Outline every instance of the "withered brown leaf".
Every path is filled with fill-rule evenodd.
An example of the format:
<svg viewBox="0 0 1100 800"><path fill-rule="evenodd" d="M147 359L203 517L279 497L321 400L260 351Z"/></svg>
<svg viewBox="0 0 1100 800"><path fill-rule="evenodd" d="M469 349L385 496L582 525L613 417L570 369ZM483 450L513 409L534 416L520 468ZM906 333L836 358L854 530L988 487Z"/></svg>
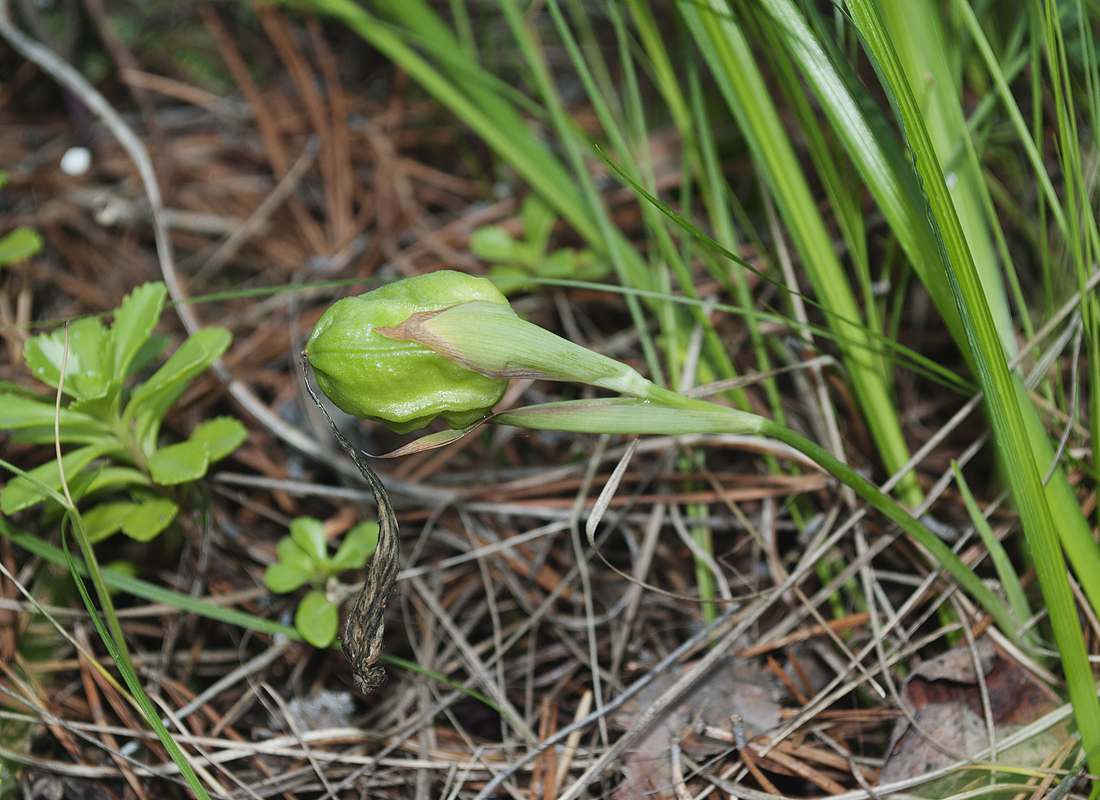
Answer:
<svg viewBox="0 0 1100 800"><path fill-rule="evenodd" d="M345 623L342 650L352 667L356 686L366 695L385 685L387 678L384 668L378 663L381 656L386 606L400 567L398 526L391 501L377 474L366 464L339 430L328 411L321 403L306 378L306 387L311 397L324 414L337 441L356 466L370 487L377 504L379 517L379 533L377 545L365 582ZM301 356L303 375L306 374L307 357L304 351Z"/></svg>

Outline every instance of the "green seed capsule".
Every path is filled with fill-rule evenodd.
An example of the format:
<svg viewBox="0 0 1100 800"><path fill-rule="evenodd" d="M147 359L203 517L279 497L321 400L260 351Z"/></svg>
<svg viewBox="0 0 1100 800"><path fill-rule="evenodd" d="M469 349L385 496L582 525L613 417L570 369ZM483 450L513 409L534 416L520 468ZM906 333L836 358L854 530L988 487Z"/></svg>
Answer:
<svg viewBox="0 0 1100 800"><path fill-rule="evenodd" d="M365 294L337 301L320 319L307 343L306 353L314 369L318 385L337 407L354 416L375 420L401 434L421 428L441 414L454 429L464 427L487 415L504 394L508 380L489 378L458 365L416 342L398 341L380 335L375 328L399 325L416 312L436 311L469 301L487 301L510 309L507 299L487 280L452 271L438 271L395 282Z"/></svg>

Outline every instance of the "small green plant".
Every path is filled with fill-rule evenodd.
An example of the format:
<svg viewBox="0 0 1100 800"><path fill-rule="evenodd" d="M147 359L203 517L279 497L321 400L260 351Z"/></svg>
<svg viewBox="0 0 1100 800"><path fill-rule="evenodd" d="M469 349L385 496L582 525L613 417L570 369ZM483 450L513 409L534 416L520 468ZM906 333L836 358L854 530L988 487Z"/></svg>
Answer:
<svg viewBox="0 0 1100 800"><path fill-rule="evenodd" d="M492 277L569 279L595 281L605 278L610 273L610 266L590 249L562 248L548 253L549 240L556 221L556 216L549 206L535 195L530 195L524 202L520 210L520 219L523 226L524 240L517 240L502 227L494 225L486 226L475 231L470 242L471 252L479 258L496 263L489 269ZM502 284L502 291L507 294L530 289L532 284L512 282Z"/></svg>
<svg viewBox="0 0 1100 800"><path fill-rule="evenodd" d="M0 238L0 267L7 266L17 263L38 253L42 246L42 239L38 232L29 228L19 227Z"/></svg>
<svg viewBox="0 0 1100 800"><path fill-rule="evenodd" d="M190 336L169 359L146 380L131 386L131 378L154 362L168 338L150 335L161 315L167 293L163 283L147 283L124 298L109 327L94 317L82 318L57 331L29 338L24 349L25 360L35 377L57 390L59 383L65 397L58 408L53 394L39 395L11 385L0 393L0 429L13 430L12 441L49 445L57 439L68 452L37 467L27 477L15 477L0 493L0 510L9 515L46 500L47 511L59 511L36 481L55 491L61 490L63 477L74 502L86 507L83 517L91 543L120 531L141 542L152 539L174 521L191 483L205 475L211 463L232 453L246 438L246 428L233 417L218 417L201 423L186 441L160 446L160 429L165 416L195 378L227 350L232 335L222 328L205 328Z"/></svg>
<svg viewBox="0 0 1100 800"><path fill-rule="evenodd" d="M295 627L307 642L319 648L329 647L335 639L338 627L338 613L336 605L330 598L332 583L339 572L360 568L373 554L378 543L379 525L372 522L361 523L349 530L336 553L330 556L322 522L310 517L298 517L290 523L290 535L281 538L277 546L278 562L267 567L262 580L269 590L278 593L292 592L309 583L312 587L299 603L294 618Z"/></svg>
<svg viewBox="0 0 1100 800"><path fill-rule="evenodd" d="M0 267L10 266L37 254L41 249L43 244L41 236L37 231L24 227L19 227L0 237ZM10 180L10 174L4 171L0 171L0 189L4 188Z"/></svg>

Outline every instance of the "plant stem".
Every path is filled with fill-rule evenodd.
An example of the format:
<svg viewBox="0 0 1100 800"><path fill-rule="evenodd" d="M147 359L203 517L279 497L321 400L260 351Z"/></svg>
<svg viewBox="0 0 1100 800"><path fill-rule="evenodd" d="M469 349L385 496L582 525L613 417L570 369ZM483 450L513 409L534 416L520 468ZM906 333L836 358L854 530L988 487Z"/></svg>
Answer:
<svg viewBox="0 0 1100 800"><path fill-rule="evenodd" d="M823 447L775 421L699 399L687 397L646 381L647 386L639 397L644 403L657 407L701 412L692 418L710 419L712 433L751 433L771 438L787 445L808 457L897 525L927 550L994 619L1004 633L1015 640L1019 626L1009 610L980 579L946 544L895 501ZM606 418L592 419L592 415L581 413L566 415L523 413L558 406L558 403L505 412L496 418L499 422L520 427L594 433L622 433L628 429L636 433L640 428L621 424L610 425ZM643 426L646 432L676 435L685 432L675 419L657 425L649 424ZM639 408L632 420L637 425L645 418Z"/></svg>
<svg viewBox="0 0 1100 800"><path fill-rule="evenodd" d="M784 426L765 419L761 433L786 444L812 459L833 476L852 489L855 493L907 533L930 553L994 619L1003 632L1015 639L1018 625L1006 608L971 569L939 538L892 499L823 447Z"/></svg>

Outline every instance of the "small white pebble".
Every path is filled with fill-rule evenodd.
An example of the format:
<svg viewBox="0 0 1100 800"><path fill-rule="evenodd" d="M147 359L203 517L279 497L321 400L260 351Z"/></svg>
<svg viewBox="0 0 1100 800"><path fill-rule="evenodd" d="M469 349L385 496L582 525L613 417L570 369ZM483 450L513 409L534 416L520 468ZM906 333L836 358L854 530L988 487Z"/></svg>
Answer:
<svg viewBox="0 0 1100 800"><path fill-rule="evenodd" d="M62 157L60 163L60 167L61 171L68 175L76 177L82 175L87 172L91 165L92 155L88 148L82 147L72 147L67 150Z"/></svg>

